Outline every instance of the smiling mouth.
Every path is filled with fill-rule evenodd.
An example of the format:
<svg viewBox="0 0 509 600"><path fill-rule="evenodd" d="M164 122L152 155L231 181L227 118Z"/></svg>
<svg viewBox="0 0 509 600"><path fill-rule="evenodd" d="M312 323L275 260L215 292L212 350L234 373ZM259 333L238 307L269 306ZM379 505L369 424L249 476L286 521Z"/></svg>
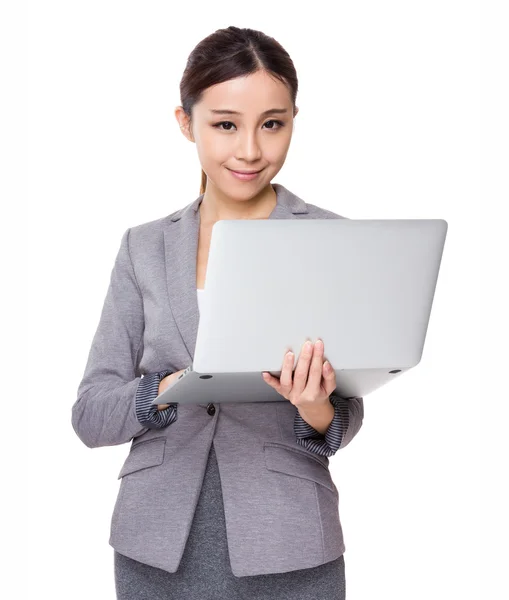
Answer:
<svg viewBox="0 0 509 600"><path fill-rule="evenodd" d="M249 175L250 174L260 173L259 172L264 169L262 169L255 171L240 171L229 169L227 170L229 170L236 173Z"/></svg>

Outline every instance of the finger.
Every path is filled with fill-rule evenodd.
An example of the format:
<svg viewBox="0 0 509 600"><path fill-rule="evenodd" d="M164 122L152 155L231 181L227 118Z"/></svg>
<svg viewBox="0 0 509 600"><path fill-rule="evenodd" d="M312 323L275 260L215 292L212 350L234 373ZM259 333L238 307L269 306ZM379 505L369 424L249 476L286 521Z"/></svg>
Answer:
<svg viewBox="0 0 509 600"><path fill-rule="evenodd" d="M335 372L328 360L326 360L322 366L323 384L324 389L326 394L330 396L337 386Z"/></svg>
<svg viewBox="0 0 509 600"><path fill-rule="evenodd" d="M163 410L169 407L169 404L158 404L157 407L158 410Z"/></svg>
<svg viewBox="0 0 509 600"><path fill-rule="evenodd" d="M308 376L305 391L309 394L315 397L319 394L322 380L322 373L324 349L323 341L319 338L314 345L312 357L310 363Z"/></svg>
<svg viewBox="0 0 509 600"><path fill-rule="evenodd" d="M267 372L262 372L262 375L265 382L272 387L279 393L281 393L281 388L279 379L271 375Z"/></svg>
<svg viewBox="0 0 509 600"><path fill-rule="evenodd" d="M293 382L293 376L294 356L293 352L290 351L285 354L282 367L281 374L279 379L280 385L280 391L286 398L292 390Z"/></svg>
<svg viewBox="0 0 509 600"><path fill-rule="evenodd" d="M302 346L301 351L295 371L293 381L293 391L299 396L306 387L311 359L313 354L313 345L311 342L307 342Z"/></svg>

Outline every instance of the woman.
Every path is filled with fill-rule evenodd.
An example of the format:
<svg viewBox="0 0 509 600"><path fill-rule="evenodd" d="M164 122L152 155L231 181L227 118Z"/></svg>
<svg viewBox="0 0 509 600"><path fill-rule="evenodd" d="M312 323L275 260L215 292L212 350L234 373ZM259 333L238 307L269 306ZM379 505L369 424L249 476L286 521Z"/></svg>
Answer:
<svg viewBox="0 0 509 600"><path fill-rule="evenodd" d="M345 599L344 545L338 511L338 493L329 473L327 459L350 442L363 424L363 399L335 397L335 373L326 360L321 342L302 348L295 367L292 353L284 357L280 379L263 374L267 384L275 388L288 402L203 404L151 406L151 401L178 377L193 360L200 296L203 292L212 225L219 219L310 218L342 218L332 212L306 203L281 185L270 183L284 163L291 139L298 80L290 57L274 39L254 30L228 27L206 37L191 53L180 87L182 104L174 112L185 137L196 144L202 168L201 194L193 203L164 218L128 229L124 234L72 417L73 429L87 446L94 447L132 442L131 450L120 472L121 485L112 518L110 542L113 547L117 598L124 600L147 598L308 600L312 598L339 600Z"/></svg>

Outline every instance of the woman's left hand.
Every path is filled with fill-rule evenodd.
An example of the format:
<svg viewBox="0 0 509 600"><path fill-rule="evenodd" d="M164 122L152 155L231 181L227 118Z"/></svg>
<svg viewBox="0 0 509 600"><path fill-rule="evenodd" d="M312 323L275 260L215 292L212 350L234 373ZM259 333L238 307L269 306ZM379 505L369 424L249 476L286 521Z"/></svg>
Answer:
<svg viewBox="0 0 509 600"><path fill-rule="evenodd" d="M266 372L262 373L264 380L280 394L287 399L294 405L306 411L311 412L317 408L322 408L329 400L330 395L336 387L336 379L334 370L328 361L323 362L324 348L322 340L318 340L314 345L310 342L304 343L292 380L292 374L294 362L294 355L291 351L286 354L279 379Z"/></svg>

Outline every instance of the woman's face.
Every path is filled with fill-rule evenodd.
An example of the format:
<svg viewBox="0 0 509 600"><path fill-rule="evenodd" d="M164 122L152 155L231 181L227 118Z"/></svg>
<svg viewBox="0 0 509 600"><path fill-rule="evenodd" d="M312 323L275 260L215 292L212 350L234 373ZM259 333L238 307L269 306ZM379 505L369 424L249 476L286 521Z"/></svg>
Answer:
<svg viewBox="0 0 509 600"><path fill-rule="evenodd" d="M207 187L211 184L228 196L234 197L255 195L268 185L284 164L292 136L294 115L290 92L282 82L274 79L263 70L247 76L234 79L212 86L205 91L200 102L193 107L193 119L190 125L182 107L177 107L175 113L184 134L191 141L196 143L200 162L208 178ZM232 174L231 170L252 171L261 171L254 179L242 180ZM240 114L234 114L225 111L234 111Z"/></svg>

